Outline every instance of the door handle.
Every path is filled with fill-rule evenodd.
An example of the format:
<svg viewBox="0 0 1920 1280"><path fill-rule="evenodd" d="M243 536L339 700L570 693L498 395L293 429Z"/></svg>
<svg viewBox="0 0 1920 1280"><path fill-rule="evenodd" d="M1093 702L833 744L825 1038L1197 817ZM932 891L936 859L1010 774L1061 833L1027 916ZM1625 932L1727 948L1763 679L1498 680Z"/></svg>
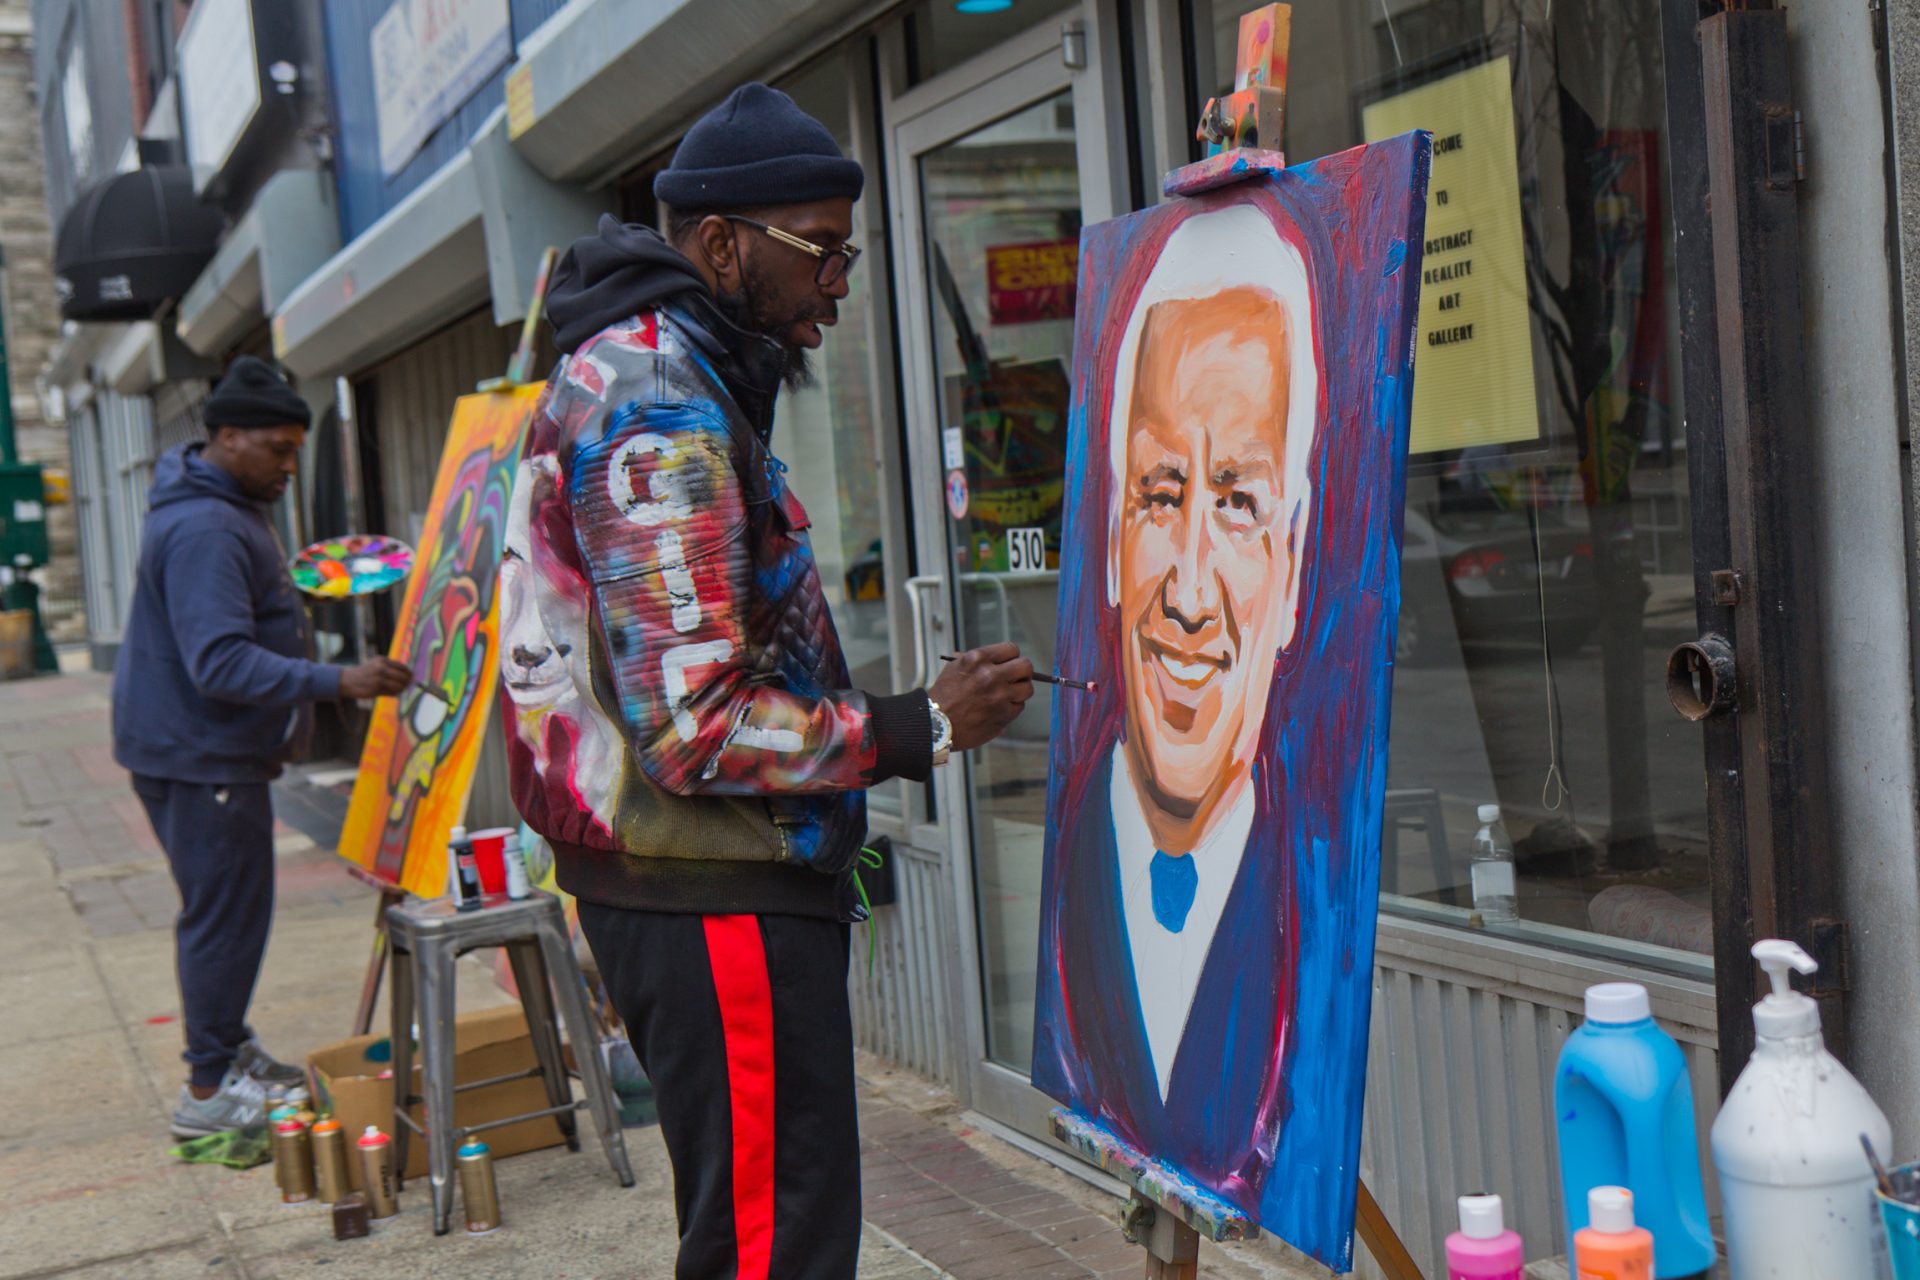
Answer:
<svg viewBox="0 0 1920 1280"><path fill-rule="evenodd" d="M930 664L928 647L926 641L926 613L922 600L922 592L931 588L944 588L946 579L940 575L921 575L908 578L903 584L909 605L913 638L913 674L908 688L917 689L926 686Z"/></svg>
<svg viewBox="0 0 1920 1280"><path fill-rule="evenodd" d="M1724 636L1710 632L1696 640L1681 643L1670 652L1667 665L1667 691L1671 703L1683 718L1697 722L1733 709L1737 699L1737 670L1733 647Z"/></svg>

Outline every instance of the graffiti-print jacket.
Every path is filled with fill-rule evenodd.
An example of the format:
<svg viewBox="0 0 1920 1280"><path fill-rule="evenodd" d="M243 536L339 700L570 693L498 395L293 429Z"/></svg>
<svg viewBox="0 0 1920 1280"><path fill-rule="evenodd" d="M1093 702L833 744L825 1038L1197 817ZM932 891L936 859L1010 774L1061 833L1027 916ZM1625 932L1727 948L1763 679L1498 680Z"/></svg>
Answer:
<svg viewBox="0 0 1920 1280"><path fill-rule="evenodd" d="M771 447L772 410L785 354L773 343L732 326L703 291L689 291L600 332L559 363L535 412L512 508L502 580L502 688L515 798L527 821L554 844L559 884L586 900L650 910L848 915L847 876L865 833L864 788L892 776L924 778L931 768L931 729L925 692L882 697L853 690L807 537L808 519Z"/></svg>

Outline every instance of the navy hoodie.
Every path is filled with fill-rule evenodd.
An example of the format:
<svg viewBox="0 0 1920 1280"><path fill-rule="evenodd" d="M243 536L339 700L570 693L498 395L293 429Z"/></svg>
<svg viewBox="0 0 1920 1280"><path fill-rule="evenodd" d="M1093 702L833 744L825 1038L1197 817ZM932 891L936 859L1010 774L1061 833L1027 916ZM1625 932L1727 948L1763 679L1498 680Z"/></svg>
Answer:
<svg viewBox="0 0 1920 1280"><path fill-rule="evenodd" d="M305 611L288 574L283 551L261 504L248 498L232 475L201 458L202 444L190 444L164 454L156 465L132 605L113 679L114 758L135 775L213 784L260 782L276 777L303 733L313 700L338 697L342 668L306 660Z"/></svg>

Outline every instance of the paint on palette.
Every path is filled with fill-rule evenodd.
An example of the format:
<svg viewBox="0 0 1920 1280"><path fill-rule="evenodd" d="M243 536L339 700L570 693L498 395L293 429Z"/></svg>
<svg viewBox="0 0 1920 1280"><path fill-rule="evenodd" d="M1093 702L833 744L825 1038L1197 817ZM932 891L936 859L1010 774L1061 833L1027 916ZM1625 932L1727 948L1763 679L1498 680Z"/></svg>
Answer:
<svg viewBox="0 0 1920 1280"><path fill-rule="evenodd" d="M1094 680L1086 696L1055 700L1046 832L1033 1082L1088 1125L1154 1163L1169 1187L1192 1183L1331 1267L1351 1265L1369 1005L1417 292L1431 137L1419 132L1284 171L1246 166L1244 179L1087 229L1082 238L1060 587L1058 668Z"/></svg>
<svg viewBox="0 0 1920 1280"><path fill-rule="evenodd" d="M457 401L429 505L415 572L407 583L390 654L445 699L414 687L376 704L339 845L340 854L379 881L425 897L438 897L446 888L446 844L464 809L494 696L498 619L497 584L505 542L509 500L527 426L541 383L499 394L466 396Z"/></svg>
<svg viewBox="0 0 1920 1280"><path fill-rule="evenodd" d="M413 549L403 542L379 535L355 535L313 543L295 556L289 566L294 585L305 593L329 600L377 593L404 581L411 571L415 560Z"/></svg>

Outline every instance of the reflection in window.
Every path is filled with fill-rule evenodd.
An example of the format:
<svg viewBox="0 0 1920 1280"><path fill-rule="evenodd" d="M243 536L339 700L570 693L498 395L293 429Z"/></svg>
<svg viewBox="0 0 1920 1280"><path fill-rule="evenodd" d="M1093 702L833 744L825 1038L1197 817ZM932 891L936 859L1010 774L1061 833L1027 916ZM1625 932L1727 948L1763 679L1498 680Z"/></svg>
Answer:
<svg viewBox="0 0 1920 1280"><path fill-rule="evenodd" d="M1489 369L1529 369L1528 430L1477 445L1471 426L1491 392L1469 386L1427 405L1436 419L1417 423L1409 478L1382 891L1470 911L1468 860L1480 803L1499 803L1516 848L1522 921L1703 953L1712 946L1705 801L1700 737L1665 705L1664 655L1695 629L1686 443L1680 425L1674 293L1658 0L1575 6L1536 0L1447 0L1379 6L1298 0L1292 18L1296 66L1310 49L1312 71L1289 84L1285 151L1298 161L1362 142L1367 112L1446 82L1475 85L1485 119L1488 67L1499 63L1513 134L1503 193L1454 188L1454 201L1518 194L1512 276L1492 271L1500 245L1473 241L1428 250L1428 268L1474 259L1449 279L1424 278L1423 291L1480 292L1479 304L1524 304L1527 332L1500 350L1481 344ZM1193 50L1201 94L1230 88L1240 0L1201 3ZM1444 91L1428 96L1438 137L1457 135L1473 107ZM1416 370L1439 369L1447 360L1425 339ZM1430 202L1433 229L1447 213ZM1434 188L1447 187L1438 155Z"/></svg>

